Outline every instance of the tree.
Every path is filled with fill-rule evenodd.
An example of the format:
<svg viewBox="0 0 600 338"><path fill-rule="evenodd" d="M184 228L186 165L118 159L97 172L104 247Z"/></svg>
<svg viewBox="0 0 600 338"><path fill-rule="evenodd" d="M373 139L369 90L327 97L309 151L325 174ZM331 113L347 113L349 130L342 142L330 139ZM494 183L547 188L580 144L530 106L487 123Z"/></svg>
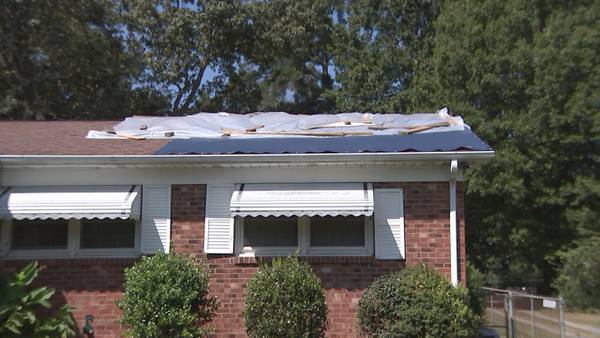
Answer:
<svg viewBox="0 0 600 338"><path fill-rule="evenodd" d="M91 1L59 0L26 1L6 0L0 7L0 118L50 119L55 118L111 118L124 116L136 109L130 88L130 78L135 71L134 63L125 53L116 28L117 23L113 4L109 1Z"/></svg>
<svg viewBox="0 0 600 338"><path fill-rule="evenodd" d="M142 76L137 80L143 88L156 88L171 101L171 112L182 115L203 104L199 99L205 96L207 71L219 72L220 68L235 64L240 58L239 52L242 44L248 41L246 36L249 20L241 1L207 1L173 0L132 1L126 0L122 9L123 17L127 28L126 41L129 49L141 57L144 69Z"/></svg>
<svg viewBox="0 0 600 338"><path fill-rule="evenodd" d="M434 27L436 33L431 57L422 62L409 93L411 106L417 109L431 109L447 103L455 113L463 115L496 150L496 158L486 163L471 167L467 173L467 209L469 249L472 260L487 272L489 281L499 285L536 285L546 292L555 275L554 264L557 253L577 236L575 217L591 207L593 199L577 197L584 195L579 181L597 185L599 166L599 102L598 85L600 49L598 31L600 22L598 1L555 2L533 2L512 0L503 2L491 1L445 2Z"/></svg>
<svg viewBox="0 0 600 338"><path fill-rule="evenodd" d="M402 111L406 109L404 92L411 84L415 68L428 52L429 41L432 36L431 24L438 14L439 8L438 1L382 1L362 0L360 1L343 1L337 10L337 23L331 47L335 69L337 86L327 94L335 101L337 111L353 111L386 112Z"/></svg>

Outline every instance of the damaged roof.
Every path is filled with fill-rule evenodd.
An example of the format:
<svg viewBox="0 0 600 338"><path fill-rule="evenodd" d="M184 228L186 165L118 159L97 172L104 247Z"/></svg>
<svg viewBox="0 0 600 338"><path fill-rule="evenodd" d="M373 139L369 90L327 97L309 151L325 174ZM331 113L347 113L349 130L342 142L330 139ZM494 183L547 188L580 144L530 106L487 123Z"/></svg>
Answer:
<svg viewBox="0 0 600 338"><path fill-rule="evenodd" d="M187 116L165 117L132 116L122 121L10 121L0 122L0 155L66 155L106 155L110 156L129 155L204 155L259 154L376 153L475 151L493 151L484 141L482 141L459 116L450 116L445 108L435 113L403 114L365 114L359 113L300 115L276 112L245 114L213 113L201 113Z"/></svg>

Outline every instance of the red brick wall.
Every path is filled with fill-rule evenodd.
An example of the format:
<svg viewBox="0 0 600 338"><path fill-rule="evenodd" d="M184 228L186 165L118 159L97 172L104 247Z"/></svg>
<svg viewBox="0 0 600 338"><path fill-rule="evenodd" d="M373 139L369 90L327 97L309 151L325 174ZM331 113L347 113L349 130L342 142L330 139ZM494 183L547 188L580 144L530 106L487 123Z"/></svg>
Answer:
<svg viewBox="0 0 600 338"><path fill-rule="evenodd" d="M314 257L306 258L322 281L325 289L329 309L328 318L328 337L355 337L359 335L356 323L356 306L364 289L378 277L386 273L400 269L406 265L428 264L450 278L449 203L449 186L447 182L431 183L376 183L375 188L402 188L404 192L405 208L406 261L378 261L371 257ZM216 317L211 325L215 328L217 337L245 337L244 325L242 312L247 280L258 270L258 265L254 258L238 258L231 255L204 255L201 250L188 250L197 243L203 243L204 214L201 207L190 212L189 205L183 207L177 206L178 200L185 204L189 201L205 201L206 188L197 184L196 186L173 186L172 233L186 233L178 242L174 239L173 251L191 253L201 258L207 259L211 273L211 293L219 299L220 305ZM460 245L461 280L465 280L464 259L464 222L462 218L462 185L459 184L458 199L461 246ZM194 229L193 233L188 233L188 229Z"/></svg>
<svg viewBox="0 0 600 338"><path fill-rule="evenodd" d="M87 313L94 316L95 337L121 337L124 329L119 323L120 311L116 305L122 294L123 274L124 268L134 264L135 259L56 259L54 260L39 260L42 270L35 284L48 286L57 290L51 302L57 308L64 304L68 304L74 309L73 314L78 330L82 328L85 322L84 318ZM0 261L0 271L4 274L13 273L28 263L27 261L14 261Z"/></svg>
<svg viewBox="0 0 600 338"><path fill-rule="evenodd" d="M406 265L428 264L450 277L449 219L449 191L447 182L433 183L418 183L376 183L375 188L403 188L405 204L406 261L378 261L371 257L312 257L307 259L323 282L329 307L328 320L329 327L328 337L358 337L355 309L364 288L381 275L402 268ZM203 255L204 225L205 185L173 185L172 190L172 248L174 252L190 254L207 260L211 274L211 293L219 298L220 304L215 320L211 324L216 330L216 337L245 337L242 310L247 280L259 269L255 259L234 257L230 255ZM74 316L80 329L83 325L86 313L94 315L95 337L119 337L124 329L119 323L120 311L115 303L122 295L123 269L134 264L134 259L65 259L40 261L44 268L37 283L57 289L54 303L61 304L68 303L75 307ZM460 251L460 279L465 281L465 266L463 184L458 184L457 200L458 204ZM22 261L0 261L0 272L9 273L28 263Z"/></svg>

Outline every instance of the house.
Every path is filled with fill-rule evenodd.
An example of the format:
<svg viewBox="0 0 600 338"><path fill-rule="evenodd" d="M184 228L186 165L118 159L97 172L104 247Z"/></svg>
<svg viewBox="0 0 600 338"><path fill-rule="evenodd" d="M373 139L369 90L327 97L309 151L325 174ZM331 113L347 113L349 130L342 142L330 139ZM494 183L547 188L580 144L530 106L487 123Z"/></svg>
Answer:
<svg viewBox="0 0 600 338"><path fill-rule="evenodd" d="M326 290L330 337L358 337L355 309L362 291L377 277L408 265L429 264L455 284L466 282L462 166L493 157L493 151L461 119L442 110L435 113L410 115L386 114L293 115L284 113L228 114L199 114L183 117L132 117L122 121L0 121L0 270L5 273L13 272L35 258L44 266L39 282L57 289L57 302L71 304L80 329L87 314L93 315L96 337L117 337L122 333L116 301L121 297L124 268L132 265L142 255L151 255L159 251L191 254L206 260L211 272L210 292L218 297L220 305L213 323L217 337L245 337L242 311L246 282L258 268L258 259L297 252L311 264Z"/></svg>

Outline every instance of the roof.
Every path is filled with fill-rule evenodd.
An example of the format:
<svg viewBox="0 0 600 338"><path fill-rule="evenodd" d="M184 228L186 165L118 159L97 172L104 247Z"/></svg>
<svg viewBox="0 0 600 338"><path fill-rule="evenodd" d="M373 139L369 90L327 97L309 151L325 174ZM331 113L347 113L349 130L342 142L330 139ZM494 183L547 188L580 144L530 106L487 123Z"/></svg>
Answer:
<svg viewBox="0 0 600 338"><path fill-rule="evenodd" d="M448 115L445 108L435 113L405 114L365 114L359 113L299 115L278 112L256 113L251 114L205 113L176 117L155 117L135 116L119 121L0 121L0 155L5 158L23 156L110 156L114 157L137 156L152 157L156 156L215 155L223 156L244 155L283 155L287 154L311 156L317 154L419 153L482 152L493 153L491 148L474 133L460 118Z"/></svg>
<svg viewBox="0 0 600 338"><path fill-rule="evenodd" d="M173 140L154 154L159 155L189 154L208 155L233 154L304 154L327 153L381 153L404 152L484 151L491 151L490 147L471 131L451 131L453 132L403 135L387 135L309 138L294 137L284 138L255 138L251 139L231 138L225 139L203 138L179 139Z"/></svg>
<svg viewBox="0 0 600 338"><path fill-rule="evenodd" d="M110 128L121 121L0 121L0 155L149 155L168 143L168 140L147 140L141 141L125 139L86 139L86 135L90 129L102 130Z"/></svg>

